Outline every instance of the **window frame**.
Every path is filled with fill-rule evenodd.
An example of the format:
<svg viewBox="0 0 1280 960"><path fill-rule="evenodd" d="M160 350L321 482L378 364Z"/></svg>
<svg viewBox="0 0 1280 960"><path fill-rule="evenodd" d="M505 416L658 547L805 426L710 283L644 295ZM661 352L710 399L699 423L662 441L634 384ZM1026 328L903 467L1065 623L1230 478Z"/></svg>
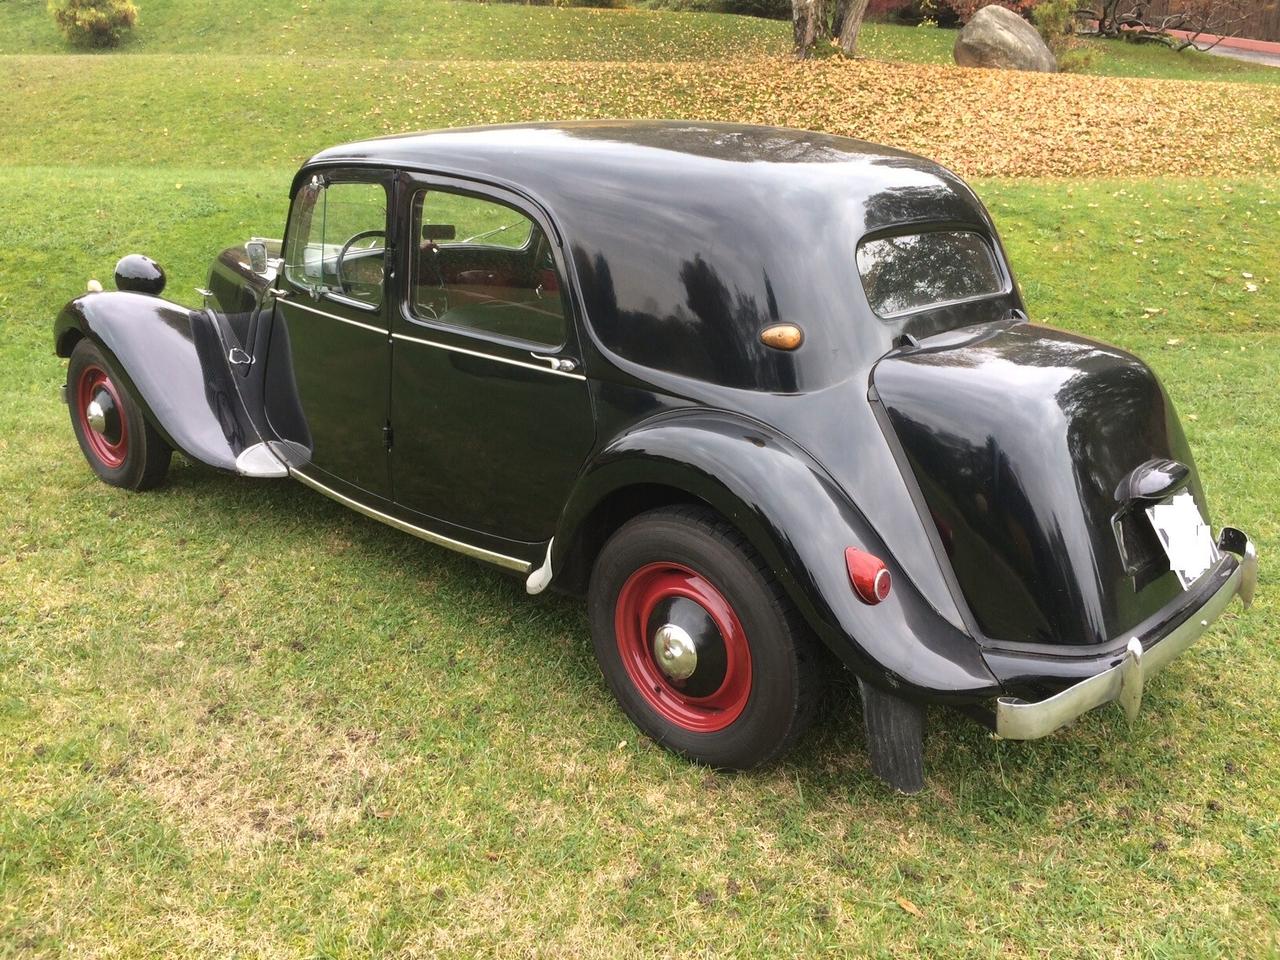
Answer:
<svg viewBox="0 0 1280 960"><path fill-rule="evenodd" d="M1013 290L1013 279L1000 246L989 229L985 225L956 221L931 221L922 223L901 224L867 233L860 238L854 248L854 268L864 300L875 317L884 322L895 322L920 314L1008 296ZM936 301L901 311L883 314L877 310L867 289L862 270L856 260L865 243L935 233L962 233L974 235L981 241L992 261L1000 285L997 290L972 296Z"/></svg>
<svg viewBox="0 0 1280 960"><path fill-rule="evenodd" d="M559 355L577 346L577 319L580 315L575 283L564 256L562 236L551 219L536 201L506 187L484 181L425 171L405 170L398 207L403 210L406 254L399 264L406 281L401 285L400 308L402 315L411 328L426 329L533 355ZM509 208L527 219L542 231L548 242L559 284L563 311L561 339L555 344L500 334L421 315L415 309L413 297L417 279L418 261L415 250L419 241L414 228L414 204L418 194L433 191L469 197ZM534 238L532 230L524 246L497 248L514 252L527 251Z"/></svg>
<svg viewBox="0 0 1280 960"><path fill-rule="evenodd" d="M282 260L279 275L291 289L304 292L314 301L328 300L345 307L374 315L382 314L394 299L392 281L395 275L395 245L393 241L396 196L395 183L395 169L387 167L335 166L312 169L293 195L282 241ZM331 185L366 183L381 187L385 198L384 227L384 270L381 300L375 305L343 294L326 287L299 283L290 273L289 261L299 195L317 177L326 189Z"/></svg>

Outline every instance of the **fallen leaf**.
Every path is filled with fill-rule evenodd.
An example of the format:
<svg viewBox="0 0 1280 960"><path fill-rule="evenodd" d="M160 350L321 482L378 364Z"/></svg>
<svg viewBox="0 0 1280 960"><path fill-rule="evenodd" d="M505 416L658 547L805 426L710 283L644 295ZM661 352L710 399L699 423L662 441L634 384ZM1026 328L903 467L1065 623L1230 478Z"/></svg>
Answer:
<svg viewBox="0 0 1280 960"><path fill-rule="evenodd" d="M899 896L895 900L903 910L919 918L923 919L924 915L923 911L909 899Z"/></svg>

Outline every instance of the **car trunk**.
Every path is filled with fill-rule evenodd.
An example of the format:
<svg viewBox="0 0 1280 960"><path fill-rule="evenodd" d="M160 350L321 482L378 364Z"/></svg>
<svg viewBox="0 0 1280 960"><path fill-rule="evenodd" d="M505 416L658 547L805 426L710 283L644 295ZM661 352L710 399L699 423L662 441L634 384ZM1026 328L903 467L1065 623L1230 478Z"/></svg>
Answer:
<svg viewBox="0 0 1280 960"><path fill-rule="evenodd" d="M1005 321L940 334L888 354L873 371L874 391L901 449L903 466L918 482L920 510L928 512L961 593L981 633L997 641L1086 646L1114 640L1184 595L1142 509L1150 502L1134 495L1152 462L1169 463L1179 479L1160 488L1161 495L1187 488L1207 518L1202 491L1177 416L1155 375L1134 356L1095 341L1035 325Z"/></svg>

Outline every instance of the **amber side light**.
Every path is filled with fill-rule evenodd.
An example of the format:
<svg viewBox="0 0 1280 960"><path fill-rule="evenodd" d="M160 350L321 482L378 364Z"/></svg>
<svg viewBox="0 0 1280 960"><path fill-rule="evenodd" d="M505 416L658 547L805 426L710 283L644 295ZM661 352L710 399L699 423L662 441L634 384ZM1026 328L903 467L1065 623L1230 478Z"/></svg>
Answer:
<svg viewBox="0 0 1280 960"><path fill-rule="evenodd" d="M783 350L793 350L799 347L803 341L803 331L798 326L791 324L777 324L768 327L761 331L760 341L771 348Z"/></svg>

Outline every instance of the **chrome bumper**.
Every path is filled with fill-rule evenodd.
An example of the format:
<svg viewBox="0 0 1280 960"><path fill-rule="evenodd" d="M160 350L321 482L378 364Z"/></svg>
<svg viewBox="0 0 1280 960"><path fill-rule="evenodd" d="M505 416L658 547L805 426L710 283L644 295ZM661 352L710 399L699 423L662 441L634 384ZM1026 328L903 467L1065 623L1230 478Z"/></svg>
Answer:
<svg viewBox="0 0 1280 960"><path fill-rule="evenodd" d="M1233 597L1239 595L1245 608L1251 604L1256 586L1258 562L1255 548L1244 533L1234 528L1224 528L1219 538L1219 549L1239 555L1239 563L1203 606L1161 640L1145 651L1138 637L1130 638L1122 662L1047 699L1032 703L1011 697L999 698L996 708L996 732L1002 738L1024 740L1040 738L1052 733L1090 710L1109 702L1118 701L1132 721L1141 707L1145 682L1190 646L1228 606Z"/></svg>

